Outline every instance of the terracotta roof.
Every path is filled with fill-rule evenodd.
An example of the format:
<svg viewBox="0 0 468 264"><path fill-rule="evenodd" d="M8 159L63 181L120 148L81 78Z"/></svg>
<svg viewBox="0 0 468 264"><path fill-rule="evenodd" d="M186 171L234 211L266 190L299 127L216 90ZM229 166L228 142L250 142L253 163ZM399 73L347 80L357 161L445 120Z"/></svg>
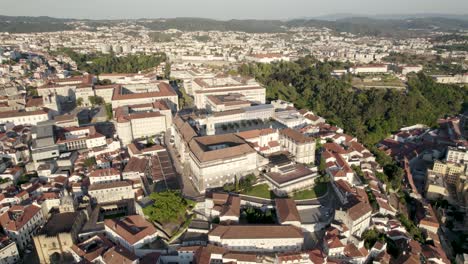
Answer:
<svg viewBox="0 0 468 264"><path fill-rule="evenodd" d="M311 137L308 137L297 131L293 129L289 128L286 128L282 130L281 129L280 133L285 136L291 139L297 143L306 143L315 142L315 139Z"/></svg>
<svg viewBox="0 0 468 264"><path fill-rule="evenodd" d="M123 171L124 173L127 172L137 172L144 173L146 170L148 166L148 160L144 158L131 157Z"/></svg>
<svg viewBox="0 0 468 264"><path fill-rule="evenodd" d="M277 214L279 222L282 223L289 221L296 221L301 222L301 218L298 211L295 203L293 199L289 198L281 198L279 199L275 199L275 205L277 210Z"/></svg>
<svg viewBox="0 0 468 264"><path fill-rule="evenodd" d="M114 90L112 98L113 101L122 100L136 99L145 98L158 97L177 96L176 92L170 87L170 85L164 82L158 82L153 84L158 85L159 91L140 93L122 93L122 91L123 87L119 87L115 89Z"/></svg>
<svg viewBox="0 0 468 264"><path fill-rule="evenodd" d="M110 263L129 264L133 264L137 259L138 261L138 257L133 253L121 246L115 246L109 250L103 255L103 259L105 263Z"/></svg>
<svg viewBox="0 0 468 264"><path fill-rule="evenodd" d="M252 253L240 253L230 252L223 255L223 259L233 259L239 262L257 262L257 258L256 254Z"/></svg>
<svg viewBox="0 0 468 264"><path fill-rule="evenodd" d="M226 226L218 225L209 232L209 236L218 236L224 239L270 239L293 238L303 238L303 234L300 228L294 226L284 225L238 225Z"/></svg>
<svg viewBox="0 0 468 264"><path fill-rule="evenodd" d="M226 159L240 156L257 152L248 144L244 140L233 134L226 134L222 135L218 135L198 137L192 139L189 144L191 150L195 157L201 162L206 162L210 161ZM226 145L225 148L211 150L210 147L214 145Z"/></svg>
<svg viewBox="0 0 468 264"><path fill-rule="evenodd" d="M93 170L89 175L89 177L103 177L107 176L120 175L120 172L113 168L106 168L108 169L103 169Z"/></svg>
<svg viewBox="0 0 468 264"><path fill-rule="evenodd" d="M121 219L106 219L104 222L105 226L110 229L122 238L127 241L130 245L134 244L148 236L151 236L157 233L157 229L149 222L145 220L142 216L138 215L130 215L132 216L127 216Z"/></svg>
<svg viewBox="0 0 468 264"><path fill-rule="evenodd" d="M209 244L207 246L203 247L199 247L196 251L194 255L194 262L198 264L210 264L211 262L211 258L212 254L222 255L226 253L228 250L221 247Z"/></svg>
<svg viewBox="0 0 468 264"><path fill-rule="evenodd" d="M28 97L26 100L26 107L39 107L43 106L44 102L42 97Z"/></svg>
<svg viewBox="0 0 468 264"><path fill-rule="evenodd" d="M43 110L37 110L35 111L10 111L0 112L0 118L19 117L27 116L44 115L48 115L46 114L48 113Z"/></svg>
<svg viewBox="0 0 468 264"><path fill-rule="evenodd" d="M349 243L345 246L344 253L345 255L351 258L358 258L365 257L368 255L363 253L367 253L368 252L363 252L356 247L357 246L351 243Z"/></svg>
<svg viewBox="0 0 468 264"><path fill-rule="evenodd" d="M228 199L226 204L224 205L223 210L222 210L220 215L223 216L230 216L239 217L240 215L240 199L238 196L234 196L230 195Z"/></svg>
<svg viewBox="0 0 468 264"><path fill-rule="evenodd" d="M356 220L365 215L372 212L372 210L373 210L368 201L364 201L358 200L361 198L359 197L353 196L354 200L355 201L350 202L346 205L346 209L349 216L353 221Z"/></svg>
<svg viewBox="0 0 468 264"><path fill-rule="evenodd" d="M34 205L24 206L16 205L11 207L9 210L0 216L0 223L6 230L17 231L29 222L35 215L41 211L41 207Z"/></svg>
<svg viewBox="0 0 468 264"><path fill-rule="evenodd" d="M90 185L88 189L89 191L106 189L124 187L131 186L131 183L130 183L126 181L114 181L116 182L106 183L97 183Z"/></svg>

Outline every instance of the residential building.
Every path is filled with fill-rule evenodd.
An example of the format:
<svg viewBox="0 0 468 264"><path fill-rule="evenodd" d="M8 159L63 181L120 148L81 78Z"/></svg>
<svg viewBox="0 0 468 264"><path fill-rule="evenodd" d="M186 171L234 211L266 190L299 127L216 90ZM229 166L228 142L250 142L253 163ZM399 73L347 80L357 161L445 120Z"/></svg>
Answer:
<svg viewBox="0 0 468 264"><path fill-rule="evenodd" d="M206 214L212 219L219 218L220 222L225 222L229 223L233 222L235 223L239 221L240 213L240 197L227 194L228 193L218 193L209 193L208 194L205 200L205 204Z"/></svg>
<svg viewBox="0 0 468 264"><path fill-rule="evenodd" d="M311 137L308 137L295 130L288 128L286 128L280 131L280 143L283 149L289 152L293 155L296 162L307 164L314 163L315 161L315 145L316 147L315 139Z"/></svg>
<svg viewBox="0 0 468 264"><path fill-rule="evenodd" d="M114 181L116 182L104 183L96 183L89 186L88 190L88 194L98 203L113 202L125 199L133 199L135 195L132 188L132 184L126 181Z"/></svg>
<svg viewBox="0 0 468 264"><path fill-rule="evenodd" d="M91 171L88 176L89 178L90 184L101 183L109 183L119 181L121 180L121 177L120 172L113 168L108 168L106 169L99 169Z"/></svg>
<svg viewBox="0 0 468 264"><path fill-rule="evenodd" d="M357 187L351 187L349 183L343 180L337 180L332 185L336 193L340 200L341 204L339 208L335 210L335 220L339 221L345 225L349 230L350 234L360 236L370 225L370 221L372 212L372 208L370 204L365 190Z"/></svg>
<svg viewBox="0 0 468 264"><path fill-rule="evenodd" d="M15 110L17 111L10 111L0 112L0 123L6 123L8 122L13 123L16 125L36 125L40 122L49 120L50 117L48 112L44 111L45 110L27 111L21 111Z"/></svg>
<svg viewBox="0 0 468 264"><path fill-rule="evenodd" d="M145 245L145 244L150 243L157 239L157 230L151 222L149 222L139 215L132 215L119 219L107 219L104 221L106 236L115 243L121 245L133 253L138 255L137 250Z"/></svg>
<svg viewBox="0 0 468 264"><path fill-rule="evenodd" d="M44 224L44 218L43 213L40 206L34 204L26 206L16 205L11 207L5 212L0 216L0 222L5 232L11 239L15 241L17 246L23 251L28 245L32 243L32 239L33 235L37 232L38 228Z"/></svg>
<svg viewBox="0 0 468 264"><path fill-rule="evenodd" d="M446 160L448 162L459 163L463 163L468 164L468 151L466 148L462 147L458 147L458 148L449 146L447 151L447 155Z"/></svg>
<svg viewBox="0 0 468 264"><path fill-rule="evenodd" d="M69 127L63 128L59 134L57 142L61 151L68 151L84 149L90 149L98 147L106 146L107 142L105 136L96 131L95 126L88 126L86 127Z"/></svg>
<svg viewBox="0 0 468 264"><path fill-rule="evenodd" d="M19 251L17 247L15 242L8 237L9 236L2 235L0 238L0 264L15 264L19 262L20 260Z"/></svg>

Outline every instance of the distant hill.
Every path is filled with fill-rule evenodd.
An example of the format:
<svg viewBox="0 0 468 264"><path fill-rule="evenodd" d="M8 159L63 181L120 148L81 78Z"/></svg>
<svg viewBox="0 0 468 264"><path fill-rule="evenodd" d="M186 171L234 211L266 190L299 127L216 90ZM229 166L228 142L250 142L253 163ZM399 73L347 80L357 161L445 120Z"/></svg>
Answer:
<svg viewBox="0 0 468 264"><path fill-rule="evenodd" d="M50 32L67 30L74 29L64 23L66 22L73 21L70 19L60 19L48 17L26 17L20 16L16 17L10 16L0 16L0 32L20 33L43 32Z"/></svg>
<svg viewBox="0 0 468 264"><path fill-rule="evenodd" d="M126 21L141 25L153 30L178 29L184 31L208 31L212 30L221 31L238 31L252 33L266 33L285 32L287 28L300 26L321 27L326 27L339 32L347 32L359 35L381 36L392 37L407 37L420 35L435 30L447 31L468 30L468 19L461 19L457 16L423 17L395 19L381 19L365 17L346 17L347 13L340 15L335 15L336 19L331 21L332 16L328 16L328 19L297 19L285 21L275 20L233 20L221 21L212 19L198 18L143 19L131 20L92 20L60 19L48 17L20 17L0 16L0 32L22 33L31 32L39 32L69 30L71 27L65 23L73 21L83 21L91 27L106 26Z"/></svg>
<svg viewBox="0 0 468 264"><path fill-rule="evenodd" d="M285 31L283 22L279 20L234 20L222 21L210 19L198 18L170 18L172 19L140 20L136 22L150 29L156 30L177 29L185 31L237 31L252 33L269 32L281 32Z"/></svg>
<svg viewBox="0 0 468 264"><path fill-rule="evenodd" d="M323 27L327 27L338 32L346 32L358 35L382 36L393 37L408 37L429 32L434 30L449 31L468 29L468 20L462 20L436 17L426 18L394 19L378 19L363 17L353 17L351 18L345 18L334 21L316 20L292 20L287 22L288 27L302 26Z"/></svg>

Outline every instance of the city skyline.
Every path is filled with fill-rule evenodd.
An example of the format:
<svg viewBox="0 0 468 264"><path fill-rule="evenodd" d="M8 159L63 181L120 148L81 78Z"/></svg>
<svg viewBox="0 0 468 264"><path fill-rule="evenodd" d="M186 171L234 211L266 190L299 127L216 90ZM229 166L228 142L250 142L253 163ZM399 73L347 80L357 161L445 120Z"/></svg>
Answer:
<svg viewBox="0 0 468 264"><path fill-rule="evenodd" d="M259 0L252 2L244 0L225 3L213 0L190 1L180 0L168 2L141 0L130 2L122 0L111 1L103 0L96 2L86 0L64 5L56 0L35 1L27 0L2 1L2 14L13 16L47 16L61 18L90 19L128 19L151 18L197 17L223 20L236 19L279 19L283 20L299 18L311 18L350 15L351 16L401 16L410 15L423 16L427 14L442 15L459 15L466 14L468 10L468 2L456 0L443 1L435 0L428 1L418 0L408 3L402 0L396 0L391 2L364 0L358 6L353 2L348 1L332 0L322 4L318 1L295 0L294 3L276 0L271 1Z"/></svg>

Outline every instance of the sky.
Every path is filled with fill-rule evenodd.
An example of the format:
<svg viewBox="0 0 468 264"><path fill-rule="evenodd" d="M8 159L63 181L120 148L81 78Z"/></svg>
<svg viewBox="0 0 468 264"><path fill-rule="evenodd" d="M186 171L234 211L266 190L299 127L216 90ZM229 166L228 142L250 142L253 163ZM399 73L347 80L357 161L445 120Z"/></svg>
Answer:
<svg viewBox="0 0 468 264"><path fill-rule="evenodd" d="M163 0L34 0L0 0L0 14L14 16L47 16L65 18L110 19L194 17L212 18L221 20L236 19L279 19L306 18L335 14L375 15L390 14L423 14L427 13L448 14L468 14L468 0Z"/></svg>

